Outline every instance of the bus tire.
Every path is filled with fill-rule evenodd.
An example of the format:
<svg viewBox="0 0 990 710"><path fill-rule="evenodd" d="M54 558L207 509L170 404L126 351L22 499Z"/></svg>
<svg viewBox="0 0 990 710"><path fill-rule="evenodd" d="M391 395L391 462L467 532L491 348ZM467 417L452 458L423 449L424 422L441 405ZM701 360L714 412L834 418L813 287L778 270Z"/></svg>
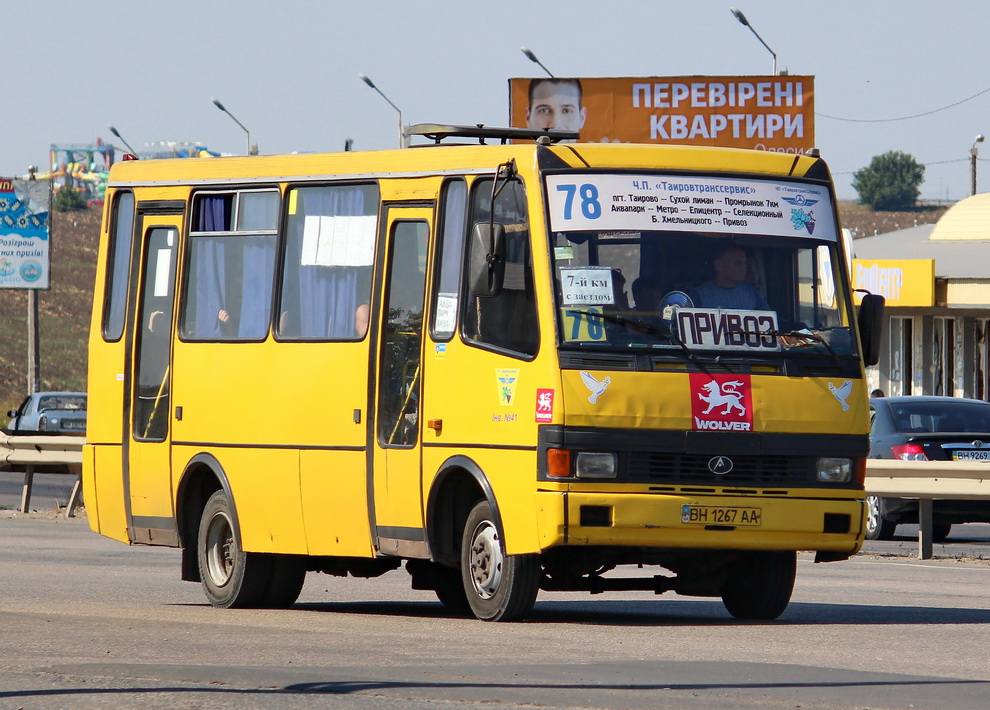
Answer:
<svg viewBox="0 0 990 710"><path fill-rule="evenodd" d="M275 609L291 607L299 597L304 583L307 570L305 557L293 555L272 554L271 565L269 580L261 602L261 606Z"/></svg>
<svg viewBox="0 0 990 710"><path fill-rule="evenodd" d="M225 492L221 490L216 492L208 499L202 514L197 541L197 555L202 584L207 597L213 606L222 608L249 607L257 606L262 602L271 577L272 555L244 552L241 548L239 535L235 528L232 506Z"/></svg>
<svg viewBox="0 0 990 710"><path fill-rule="evenodd" d="M471 610L477 618L488 621L516 621L531 612L538 593L542 576L539 555L506 555L503 550L502 536L496 525L490 504L482 500L472 510L465 523L461 548L461 573L464 590Z"/></svg>
<svg viewBox="0 0 990 710"><path fill-rule="evenodd" d="M460 570L448 566L437 565L435 582L436 582L435 594L444 607L454 612L466 612L470 610L468 599L462 579Z"/></svg>
<svg viewBox="0 0 990 710"><path fill-rule="evenodd" d="M732 616L738 619L755 620L772 620L778 618L786 608L790 600L796 573L796 553L792 551L759 552L746 555L732 565L728 577L721 590L723 604Z"/></svg>

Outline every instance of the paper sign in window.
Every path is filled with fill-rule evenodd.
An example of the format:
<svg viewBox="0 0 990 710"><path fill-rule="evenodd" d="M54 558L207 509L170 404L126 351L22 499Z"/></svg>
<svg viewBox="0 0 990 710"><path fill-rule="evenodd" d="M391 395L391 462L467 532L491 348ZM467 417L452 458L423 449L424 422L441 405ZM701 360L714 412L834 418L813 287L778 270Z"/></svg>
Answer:
<svg viewBox="0 0 990 710"><path fill-rule="evenodd" d="M305 217L301 261L302 266L369 266L373 264L375 239L377 221L374 215L341 216L309 215Z"/></svg>
<svg viewBox="0 0 990 710"><path fill-rule="evenodd" d="M171 253L171 249L157 249L154 283L154 297L158 298L167 297L169 294L169 282Z"/></svg>

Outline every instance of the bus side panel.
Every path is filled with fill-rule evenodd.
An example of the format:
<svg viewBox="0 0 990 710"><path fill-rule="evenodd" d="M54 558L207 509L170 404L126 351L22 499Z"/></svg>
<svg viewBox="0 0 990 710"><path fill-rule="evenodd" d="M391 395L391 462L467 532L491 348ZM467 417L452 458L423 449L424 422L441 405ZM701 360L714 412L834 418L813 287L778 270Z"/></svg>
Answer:
<svg viewBox="0 0 990 710"><path fill-rule="evenodd" d="M374 553L369 522L367 499L366 454L362 451L319 451L305 450L300 452L300 485L302 496L302 508L309 554L360 557L373 557Z"/></svg>
<svg viewBox="0 0 990 710"><path fill-rule="evenodd" d="M90 525L93 530L105 536L124 542L129 542L124 493L121 447L117 445L86 445L84 449L83 464L83 493Z"/></svg>
<svg viewBox="0 0 990 710"><path fill-rule="evenodd" d="M299 481L299 453L290 449L224 448L208 450L221 464L229 482L237 515L243 548L250 552L297 554L307 554L306 541L302 521ZM188 464L187 451L173 456L173 470L184 470Z"/></svg>
<svg viewBox="0 0 990 710"><path fill-rule="evenodd" d="M493 449L467 449L428 447L424 450L424 470L435 471L450 457L457 454L467 455L481 468L491 487L502 523L506 548L508 554L521 554L538 553L541 549L539 537L535 487L536 475L536 460L534 452ZM431 480L426 482L427 491L432 484ZM438 501L438 505L447 505L442 501ZM460 535L462 531L455 531L455 535Z"/></svg>

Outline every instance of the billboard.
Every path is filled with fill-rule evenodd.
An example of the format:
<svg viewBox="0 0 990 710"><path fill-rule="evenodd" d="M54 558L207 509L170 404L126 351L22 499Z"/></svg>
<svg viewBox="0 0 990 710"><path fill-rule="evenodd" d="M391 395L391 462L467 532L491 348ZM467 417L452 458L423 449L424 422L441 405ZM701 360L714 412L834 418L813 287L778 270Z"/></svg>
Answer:
<svg viewBox="0 0 990 710"><path fill-rule="evenodd" d="M867 291L884 296L888 307L932 307L935 303L935 259L852 259L852 288ZM862 293L855 293L856 303L861 301Z"/></svg>
<svg viewBox="0 0 990 710"><path fill-rule="evenodd" d="M514 78L509 80L511 127L551 128L580 131L580 142L622 142L679 144L743 148L802 154L814 147L814 76L782 76L603 78Z"/></svg>
<svg viewBox="0 0 990 710"><path fill-rule="evenodd" d="M0 178L0 288L47 289L50 284L49 218L51 198L51 183L47 180L25 180Z"/></svg>

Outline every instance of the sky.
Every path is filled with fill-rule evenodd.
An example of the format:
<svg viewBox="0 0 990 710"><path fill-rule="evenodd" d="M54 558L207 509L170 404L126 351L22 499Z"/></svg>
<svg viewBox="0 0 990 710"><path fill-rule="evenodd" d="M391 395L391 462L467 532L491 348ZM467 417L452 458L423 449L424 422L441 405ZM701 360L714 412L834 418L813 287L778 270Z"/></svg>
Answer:
<svg viewBox="0 0 990 710"><path fill-rule="evenodd" d="M886 151L904 151L926 166L922 199L956 201L970 191L970 149L977 134L990 133L990 41L990 3L985 0L827 0L691 0L571 0L427 1L211 0L34 0L0 5L7 87L0 109L0 176L24 175L29 165L47 166L49 145L92 144L98 138L122 146L106 127L111 123L135 150L155 141L194 141L221 153L244 154L247 134L210 101L215 96L247 129L262 154L339 151L350 138L355 150L389 149L398 145L398 113L357 76L364 72L401 111L403 123L508 125L508 78L544 75L519 49L526 45L556 76L629 77L768 75L772 68L772 54L729 11L733 1L777 56L779 69L815 77L816 142L834 174L839 199L856 199L852 174ZM980 191L990 190L990 140L980 147Z"/></svg>

